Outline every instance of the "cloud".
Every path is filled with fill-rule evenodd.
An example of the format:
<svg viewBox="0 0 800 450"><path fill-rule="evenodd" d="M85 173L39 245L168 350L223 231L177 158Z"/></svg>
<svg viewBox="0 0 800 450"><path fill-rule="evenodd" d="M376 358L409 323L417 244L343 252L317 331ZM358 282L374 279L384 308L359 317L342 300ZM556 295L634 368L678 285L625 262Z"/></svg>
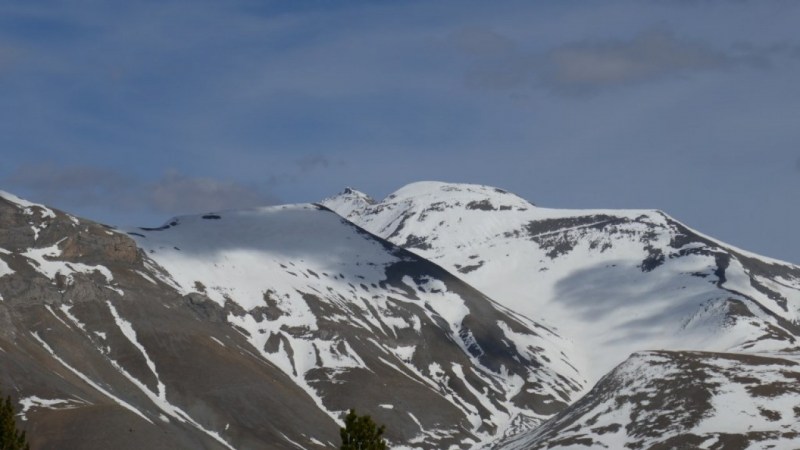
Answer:
<svg viewBox="0 0 800 450"><path fill-rule="evenodd" d="M156 181L149 181L112 169L90 166L80 166L60 167L47 163L45 164L20 166L1 181L11 189L18 190L32 199L80 214L83 209L104 208L120 214L127 211L172 215L184 213L197 213L215 210L234 209L268 205L277 203L278 199L262 186L255 186L205 177L189 177L174 171L167 172Z"/></svg>
<svg viewBox="0 0 800 450"><path fill-rule="evenodd" d="M739 45L736 50L722 51L700 42L681 38L667 30L655 29L640 33L629 39L605 39L587 40L565 44L540 53L519 51L511 42L505 42L501 36L489 31L463 31L454 37L461 45L462 49L476 58L475 63L468 75L468 84L489 89L516 89L538 85L562 93L590 92L613 87L643 83L690 73L726 70L741 66L762 67L767 66L774 55L787 53L785 49L771 48L757 48L753 46ZM491 48L503 50L499 52L487 50Z"/></svg>
<svg viewBox="0 0 800 450"><path fill-rule="evenodd" d="M543 74L544 81L554 86L565 88L598 88L649 81L680 73L725 69L741 64L754 62L748 57L739 57L711 49L701 43L679 39L673 33L664 31L651 31L637 35L629 41L585 42L570 45L555 49L547 55L547 65Z"/></svg>
<svg viewBox="0 0 800 450"><path fill-rule="evenodd" d="M92 204L112 205L116 204L129 203L128 194L131 185L137 182L133 178L116 170L90 166L83 166L59 167L51 163L22 165L18 167L7 177L2 181L13 187L20 188L32 193L35 197L45 199L54 203L67 202L82 206Z"/></svg>
<svg viewBox="0 0 800 450"><path fill-rule="evenodd" d="M459 29L449 36L450 42L463 51L470 54L481 57L485 57L490 55L507 54L517 49L516 45L512 40L505 36L492 30L474 26Z"/></svg>
<svg viewBox="0 0 800 450"><path fill-rule="evenodd" d="M323 155L312 155L300 159L297 161L297 165L302 172L306 172L318 168L327 168L331 166L331 161Z"/></svg>
<svg viewBox="0 0 800 450"><path fill-rule="evenodd" d="M160 181L148 185L148 189L151 203L155 209L166 213L193 212L243 208L275 204L277 199L255 187L247 186L232 182L199 177L188 177L175 172L169 172Z"/></svg>
<svg viewBox="0 0 800 450"><path fill-rule="evenodd" d="M345 165L344 161L340 160L334 161L324 155L318 154L307 156L296 161L297 166L301 174L307 172L317 169L327 169L335 166L340 167Z"/></svg>

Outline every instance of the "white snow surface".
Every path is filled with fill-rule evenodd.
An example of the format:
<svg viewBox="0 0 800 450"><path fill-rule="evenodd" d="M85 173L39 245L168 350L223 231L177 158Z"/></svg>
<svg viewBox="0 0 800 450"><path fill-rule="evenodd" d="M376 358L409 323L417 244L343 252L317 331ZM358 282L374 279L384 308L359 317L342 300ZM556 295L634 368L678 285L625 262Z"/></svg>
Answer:
<svg viewBox="0 0 800 450"><path fill-rule="evenodd" d="M69 364L55 353L53 349L40 337L38 333L33 332L32 335L48 353L65 368L93 388L119 405L140 417L144 420L152 424L153 422L140 411L128 403L121 399L102 387L87 376Z"/></svg>
<svg viewBox="0 0 800 450"><path fill-rule="evenodd" d="M4 276L13 274L14 272L0 256L0 279ZM10 252L4 249L0 248L0 254L9 254ZM2 294L0 294L0 301L4 300Z"/></svg>
<svg viewBox="0 0 800 450"><path fill-rule="evenodd" d="M247 310L264 305L264 295L269 289L291 291L299 287L305 288L310 280L325 280L321 284L343 284L344 280L356 278L373 281L382 277L384 266L398 260L386 253L378 243L362 239L348 227L343 227L335 215L327 217L311 205L289 205L223 213L222 219L204 219L200 216L184 216L172 220L178 224L163 231L148 232L136 230L147 238L133 236L139 246L147 251L151 258L168 271L173 280L185 293L202 292L222 306L228 298ZM302 306L289 311L296 321L293 325L313 325L313 319ZM289 308L304 301L284 302L280 302ZM359 260L370 261L373 265L359 265ZM199 281L204 285L204 289L195 284Z"/></svg>
<svg viewBox="0 0 800 450"><path fill-rule="evenodd" d="M0 258L0 277L13 274L14 272L2 258Z"/></svg>
<svg viewBox="0 0 800 450"><path fill-rule="evenodd" d="M19 403L22 408L18 415L23 421L27 421L27 415L30 410L35 408L56 409L73 409L85 405L85 401L77 399L48 399L35 396L30 396L25 398L20 399Z"/></svg>
<svg viewBox="0 0 800 450"><path fill-rule="evenodd" d="M716 248L695 241L677 249L669 245L679 233L675 220L656 210L565 210L538 207L513 194L489 186L420 181L404 187L379 202L362 201L368 196L352 190L321 202L355 224L444 267L507 308L553 327L576 344L570 358L592 383L636 351L650 349L694 349L728 351L746 347L749 351L779 349L786 343L763 338L763 323L776 323L774 318L751 306L758 319L726 322L727 299L755 300L774 313L794 322L800 319L800 278L765 283L788 299L786 309L750 285L748 273L734 256L725 273L727 280L719 289L715 257L707 253L736 251L767 263L796 268L790 264L757 256L714 241ZM650 271L643 270L643 263L651 254L651 248L661 253L664 262ZM695 251L702 247L707 254Z"/></svg>
<svg viewBox="0 0 800 450"><path fill-rule="evenodd" d="M102 274L108 283L113 282L113 276L111 272L107 267L100 265L94 266L81 263L61 261L57 259L61 256L61 251L58 246L60 242L51 246L42 248L31 248L20 254L29 259L33 268L51 280L55 280L56 276L60 274L66 278L66 283L71 285L73 275L77 273L92 274L90 273L98 272Z"/></svg>

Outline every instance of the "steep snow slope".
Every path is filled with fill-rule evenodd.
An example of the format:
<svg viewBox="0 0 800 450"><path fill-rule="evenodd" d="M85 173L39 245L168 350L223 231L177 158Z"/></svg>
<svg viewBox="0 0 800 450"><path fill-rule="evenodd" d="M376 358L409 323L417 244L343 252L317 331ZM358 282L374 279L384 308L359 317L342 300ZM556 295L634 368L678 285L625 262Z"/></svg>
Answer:
<svg viewBox="0 0 800 450"><path fill-rule="evenodd" d="M584 380L564 355L570 352L569 345L548 329L495 305L491 300L436 265L361 230L323 207L312 205L292 205L176 218L160 229L137 229L129 232L154 263L153 272L184 295L204 297L226 311L228 321L246 337L263 358L278 367L316 400L318 407L337 419L348 407L384 405L372 415L392 425L404 444L438 448L454 445L468 445L531 427L567 405L585 388Z"/></svg>
<svg viewBox="0 0 800 450"><path fill-rule="evenodd" d="M563 210L539 208L513 194L488 186L422 182L405 186L379 203L352 189L322 202L358 225L439 264L510 309L553 326L576 344L572 358L591 381L598 379L633 352L646 349L679 349L773 351L793 346L800 333L800 267L753 255L704 237L657 210Z"/></svg>
<svg viewBox="0 0 800 450"><path fill-rule="evenodd" d="M582 399L534 431L510 439L496 448L506 450L601 448L616 449L632 448L665 449L679 448L730 449L791 449L800 447L800 364L786 359L737 354L720 353L655 351L635 354L607 375Z"/></svg>

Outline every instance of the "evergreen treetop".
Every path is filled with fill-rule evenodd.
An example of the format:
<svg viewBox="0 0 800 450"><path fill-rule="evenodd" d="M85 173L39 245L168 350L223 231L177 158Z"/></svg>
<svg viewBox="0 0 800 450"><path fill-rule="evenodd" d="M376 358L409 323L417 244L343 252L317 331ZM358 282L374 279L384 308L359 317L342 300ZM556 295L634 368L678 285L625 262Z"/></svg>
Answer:
<svg viewBox="0 0 800 450"><path fill-rule="evenodd" d="M385 430L385 426L378 427L369 415L359 416L354 409L351 409L345 419L345 427L340 429L340 435L342 440L342 444L339 450L387 450L387 443L382 437Z"/></svg>
<svg viewBox="0 0 800 450"><path fill-rule="evenodd" d="M5 400L0 400L0 450L29 450L29 445L27 442L25 431L18 430L16 424L14 407L10 397L6 397Z"/></svg>

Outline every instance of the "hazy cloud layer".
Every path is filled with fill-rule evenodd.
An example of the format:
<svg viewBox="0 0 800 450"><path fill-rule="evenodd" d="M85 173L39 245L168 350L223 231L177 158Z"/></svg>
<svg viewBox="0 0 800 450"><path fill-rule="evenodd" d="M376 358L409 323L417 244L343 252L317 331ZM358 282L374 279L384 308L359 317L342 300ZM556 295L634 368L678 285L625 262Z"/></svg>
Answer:
<svg viewBox="0 0 800 450"><path fill-rule="evenodd" d="M548 54L542 78L547 84L561 88L592 89L654 80L673 75L693 72L725 69L744 64L751 65L759 61L749 56L740 56L716 50L699 42L680 39L670 32L662 31L651 31L637 35L629 41L614 41L582 42L558 48Z"/></svg>
<svg viewBox="0 0 800 450"><path fill-rule="evenodd" d="M277 198L262 188L229 181L218 180L206 177L190 177L171 170L152 183L123 173L118 170L87 166L58 167L52 164L20 166L1 182L9 189L19 189L36 200L55 205L66 204L76 207L100 207L113 210L134 209L166 215L182 214L270 205L278 202Z"/></svg>
<svg viewBox="0 0 800 450"><path fill-rule="evenodd" d="M156 210L168 213L183 212L183 213L243 208L268 205L277 203L277 198L254 187L246 186L233 182L216 180L209 178L188 177L175 172L170 172L157 182L147 186L151 204Z"/></svg>
<svg viewBox="0 0 800 450"><path fill-rule="evenodd" d="M21 165L2 181L10 187L19 188L32 193L37 198L47 199L55 203L67 202L79 205L101 205L110 206L115 204L130 206L132 192L137 190L134 186L138 184L137 180L120 172L95 166L81 166L59 167L51 163Z"/></svg>
<svg viewBox="0 0 800 450"><path fill-rule="evenodd" d="M316 154L318 155L311 155L297 160L297 165L301 171L305 172L313 170L319 168L329 168L333 163L326 157L322 155Z"/></svg>
<svg viewBox="0 0 800 450"><path fill-rule="evenodd" d="M296 163L300 173L302 174L308 172L319 169L329 169L335 167L341 167L345 165L344 161L340 159L335 160L327 157L321 154L316 154L314 155L310 155L297 160Z"/></svg>
<svg viewBox="0 0 800 450"><path fill-rule="evenodd" d="M600 39L579 41L559 46L542 53L523 52L508 38L489 30L467 29L453 34L452 38L462 49L475 57L476 61L468 76L469 83L475 86L494 89L511 89L537 85L562 93L589 92L619 86L650 82L669 77L699 72L728 70L737 67L766 67L773 55L793 53L793 48L789 46L775 46L771 48L760 48L741 44L737 50L723 51L699 41L681 38L671 31L657 29L639 33L628 39Z"/></svg>

